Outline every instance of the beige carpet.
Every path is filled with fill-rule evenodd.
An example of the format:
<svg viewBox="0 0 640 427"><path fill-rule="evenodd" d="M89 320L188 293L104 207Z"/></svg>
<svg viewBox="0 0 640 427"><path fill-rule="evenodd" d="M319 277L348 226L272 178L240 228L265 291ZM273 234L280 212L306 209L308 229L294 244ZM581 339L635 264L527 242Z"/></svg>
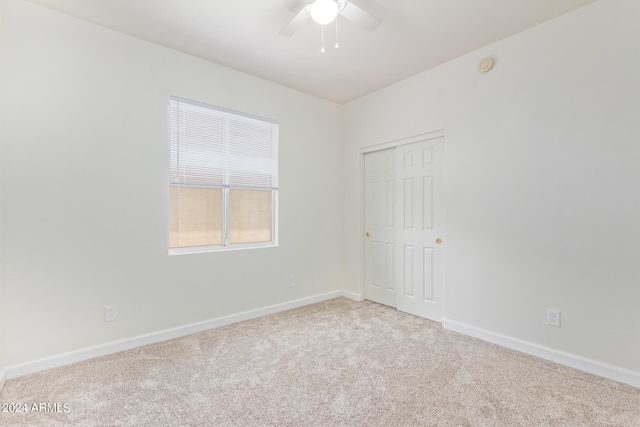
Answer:
<svg viewBox="0 0 640 427"><path fill-rule="evenodd" d="M53 425L110 426L335 426L640 426L640 390L444 330L438 324L373 303L337 299L197 334L7 381L0 397L1 402L46 403L57 403L60 411L67 404L68 412L0 413L0 426Z"/></svg>

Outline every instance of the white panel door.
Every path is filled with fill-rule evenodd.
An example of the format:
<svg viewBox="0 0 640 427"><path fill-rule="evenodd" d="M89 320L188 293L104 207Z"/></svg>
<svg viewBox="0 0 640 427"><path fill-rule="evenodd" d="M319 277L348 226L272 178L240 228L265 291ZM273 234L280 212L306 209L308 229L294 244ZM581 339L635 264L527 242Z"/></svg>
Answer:
<svg viewBox="0 0 640 427"><path fill-rule="evenodd" d="M397 191L395 167L396 162L395 158L396 148L392 148L364 154L365 239L365 298L376 302L394 307L396 306L396 267L397 263L396 226L396 205Z"/></svg>
<svg viewBox="0 0 640 427"><path fill-rule="evenodd" d="M444 235L444 138L438 138L396 147L396 174L398 182L397 207L398 224L397 245L398 249L397 266L397 308L402 311L437 321L442 322L444 275L444 256L442 243Z"/></svg>

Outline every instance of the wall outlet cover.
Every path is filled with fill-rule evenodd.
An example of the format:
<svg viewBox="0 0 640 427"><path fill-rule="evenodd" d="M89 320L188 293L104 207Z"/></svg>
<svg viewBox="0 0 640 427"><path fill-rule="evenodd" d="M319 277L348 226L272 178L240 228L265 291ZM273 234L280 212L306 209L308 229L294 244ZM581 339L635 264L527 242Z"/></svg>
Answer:
<svg viewBox="0 0 640 427"><path fill-rule="evenodd" d="M111 305L109 306L105 306L105 322L114 321L117 319L118 313L117 305Z"/></svg>
<svg viewBox="0 0 640 427"><path fill-rule="evenodd" d="M555 327L561 327L561 323L560 319L561 317L561 313L559 310L553 309L547 309L547 324L548 324Z"/></svg>

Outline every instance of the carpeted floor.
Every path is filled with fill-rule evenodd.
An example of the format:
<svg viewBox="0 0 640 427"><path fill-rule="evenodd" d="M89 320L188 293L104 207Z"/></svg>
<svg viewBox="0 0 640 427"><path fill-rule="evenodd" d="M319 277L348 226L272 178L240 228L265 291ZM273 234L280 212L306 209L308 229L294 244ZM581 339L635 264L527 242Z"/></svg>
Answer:
<svg viewBox="0 0 640 427"><path fill-rule="evenodd" d="M468 426L640 426L640 390L447 331L438 324L378 304L338 298L329 301L43 372L7 381L0 397L0 403L28 403L28 413L0 413L1 426L53 425L114 426ZM34 403L57 403L59 412L30 412Z"/></svg>

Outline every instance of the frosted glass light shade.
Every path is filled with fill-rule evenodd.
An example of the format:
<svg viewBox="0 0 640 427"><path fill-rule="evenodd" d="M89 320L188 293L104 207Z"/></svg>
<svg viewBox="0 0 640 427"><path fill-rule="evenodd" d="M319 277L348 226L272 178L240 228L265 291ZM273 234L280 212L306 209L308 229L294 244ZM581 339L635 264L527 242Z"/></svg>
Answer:
<svg viewBox="0 0 640 427"><path fill-rule="evenodd" d="M309 11L313 20L318 23L322 25L328 24L334 20L337 16L339 10L339 6L335 0L316 0L311 6Z"/></svg>

